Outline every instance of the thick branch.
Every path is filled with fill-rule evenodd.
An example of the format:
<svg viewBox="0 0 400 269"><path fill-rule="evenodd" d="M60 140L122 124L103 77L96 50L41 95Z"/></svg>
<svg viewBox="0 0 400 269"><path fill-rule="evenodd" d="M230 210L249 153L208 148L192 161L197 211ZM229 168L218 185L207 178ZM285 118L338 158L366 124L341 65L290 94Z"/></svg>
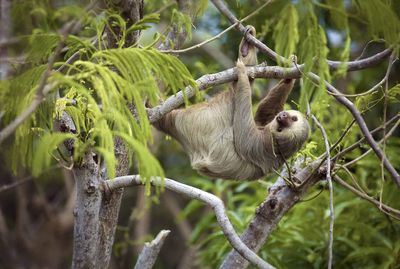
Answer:
<svg viewBox="0 0 400 269"><path fill-rule="evenodd" d="M161 230L155 239L150 242L146 242L143 249L140 254L134 269L151 269L155 263L159 253L164 243L166 238L170 232L169 230Z"/></svg>
<svg viewBox="0 0 400 269"><path fill-rule="evenodd" d="M97 268L97 260L95 259L99 242L99 209L101 204L102 196L99 186L100 181L99 176L98 166L93 160L91 152L88 152L84 159L84 165L79 168L73 168L74 176L76 183L76 199L74 213L75 220L74 223L74 240L72 266L73 269L92 269Z"/></svg>
<svg viewBox="0 0 400 269"><path fill-rule="evenodd" d="M175 181L170 179L153 178L150 183L154 186L165 186L166 189L185 195L190 198L198 200L210 206L214 211L218 222L224 234L230 243L238 253L249 261L260 268L270 269L274 268L263 260L248 248L240 239L236 233L226 214L223 202L216 196L201 190ZM106 193L117 189L134 185L143 185L139 175L128 176L118 177L114 179L103 182L103 188Z"/></svg>
<svg viewBox="0 0 400 269"><path fill-rule="evenodd" d="M321 160L317 159L305 168L298 171L294 176L295 180L301 182L300 187L296 189L291 188L286 185L284 180L280 177L269 190L269 194L261 205L257 208L256 213L244 232L241 236L241 240L252 250L256 252L263 246L269 236L281 219L301 198L307 191L313 185L322 178L323 174L316 171L321 164ZM234 249L225 258L220 268L221 269L240 269L248 267L248 262L241 257ZM295 167L300 166L297 163Z"/></svg>

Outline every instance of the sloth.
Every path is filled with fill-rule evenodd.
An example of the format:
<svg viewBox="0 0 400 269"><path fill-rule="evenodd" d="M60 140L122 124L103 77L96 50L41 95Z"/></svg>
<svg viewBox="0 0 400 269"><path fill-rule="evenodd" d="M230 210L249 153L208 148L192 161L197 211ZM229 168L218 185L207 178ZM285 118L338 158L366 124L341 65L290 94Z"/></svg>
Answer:
<svg viewBox="0 0 400 269"><path fill-rule="evenodd" d="M309 127L307 120L299 111L293 110L284 111L283 107L294 85L295 79L284 79L271 89L259 105L254 116L252 114L251 89L252 80L247 75L246 65L257 65L257 49L243 37L239 47L239 55L236 67L238 78L229 89L211 98L208 102L197 104L187 108L176 109L168 113L160 120L154 126L179 141L190 158L191 166L201 174L215 178L245 180L253 180L258 179L277 169L291 156L299 150L308 137ZM254 27L248 25L248 34L256 35Z"/></svg>

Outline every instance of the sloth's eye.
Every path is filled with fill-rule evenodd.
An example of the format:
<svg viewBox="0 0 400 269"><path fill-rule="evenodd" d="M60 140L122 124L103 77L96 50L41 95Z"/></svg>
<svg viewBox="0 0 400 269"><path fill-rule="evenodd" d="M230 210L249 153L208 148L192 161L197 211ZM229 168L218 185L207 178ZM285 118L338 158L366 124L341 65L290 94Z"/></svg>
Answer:
<svg viewBox="0 0 400 269"><path fill-rule="evenodd" d="M277 131L280 132L282 131L282 128L278 128Z"/></svg>
<svg viewBox="0 0 400 269"><path fill-rule="evenodd" d="M298 120L297 116L293 116L292 119L293 121L297 121Z"/></svg>

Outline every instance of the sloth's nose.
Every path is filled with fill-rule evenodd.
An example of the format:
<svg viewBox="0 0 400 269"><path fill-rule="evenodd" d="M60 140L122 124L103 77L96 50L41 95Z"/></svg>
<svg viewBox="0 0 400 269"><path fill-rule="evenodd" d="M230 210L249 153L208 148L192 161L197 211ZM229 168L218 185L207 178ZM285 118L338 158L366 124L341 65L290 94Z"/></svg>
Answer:
<svg viewBox="0 0 400 269"><path fill-rule="evenodd" d="M280 120L284 120L288 118L289 116L287 112L285 111L281 111L283 112L278 113L277 119Z"/></svg>
<svg viewBox="0 0 400 269"><path fill-rule="evenodd" d="M278 114L276 119L278 123L282 126L288 126L289 124L289 115L286 111L282 111L279 113Z"/></svg>

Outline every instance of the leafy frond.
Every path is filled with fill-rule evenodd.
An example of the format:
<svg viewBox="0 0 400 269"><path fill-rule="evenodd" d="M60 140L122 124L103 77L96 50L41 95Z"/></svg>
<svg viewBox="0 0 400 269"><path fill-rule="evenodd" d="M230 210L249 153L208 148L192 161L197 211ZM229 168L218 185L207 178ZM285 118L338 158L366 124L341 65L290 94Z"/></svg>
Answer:
<svg viewBox="0 0 400 269"><path fill-rule="evenodd" d="M191 29L192 25L191 18L187 15L181 12L176 9L174 9L172 13L171 22L171 24L175 26L177 32L186 32L187 36L187 38L189 41L192 37L192 33Z"/></svg>
<svg viewBox="0 0 400 269"><path fill-rule="evenodd" d="M128 34L133 31L140 30L144 30L149 28L151 27L147 24L150 23L158 23L160 19L160 14L156 13L152 13L152 14L145 15L143 18L136 23L131 26L127 29L127 34Z"/></svg>
<svg viewBox="0 0 400 269"><path fill-rule="evenodd" d="M324 29L318 24L317 18L313 10L312 4L308 1L301 1L303 10L301 18L300 24L304 24L305 27L301 28L303 33L299 36L303 36L306 38L300 42L300 56L299 54L300 61L305 63L304 73L306 74L310 71L315 72L320 77L321 81L318 86L318 90L316 90L315 86L310 79L306 79L305 78L300 97L300 109L305 112L307 104L309 98L313 98L312 109L318 111L322 108L326 107L326 103L318 102L325 100L326 93L324 80L330 82L330 77L329 68L326 61L329 50L327 46L327 42Z"/></svg>
<svg viewBox="0 0 400 269"><path fill-rule="evenodd" d="M159 78L167 90L172 90L173 93L189 85L196 86L188 70L176 57L161 53L154 49L143 50L135 48L131 48L129 49L120 49L101 51L98 52L93 55L94 59L103 59L109 62L104 64L110 64L116 67L123 77L128 81L132 83L143 81L151 77L155 77Z"/></svg>
<svg viewBox="0 0 400 269"><path fill-rule="evenodd" d="M27 61L34 63L32 64L42 63L47 60L52 53L54 49L57 45L60 39L59 35L52 33L46 33L40 30L35 30L33 34L29 37L30 48L27 54Z"/></svg>
<svg viewBox="0 0 400 269"><path fill-rule="evenodd" d="M344 46L340 46L341 53L339 55L339 60L342 62L348 62L350 55L350 47L351 43L350 32L348 21L348 16L343 0L328 0L327 5L329 8L330 17L333 25L339 30L342 31L345 36L345 41L343 45ZM335 73L335 76L342 77L346 75L347 68L346 64L342 64Z"/></svg>
<svg viewBox="0 0 400 269"><path fill-rule="evenodd" d="M379 0L371 0L367 1L361 0L354 0L355 5L366 18L368 20L368 24L371 34L377 38L383 38L391 45L395 44L399 45L400 41L400 20L398 16L391 7L391 1Z"/></svg>
<svg viewBox="0 0 400 269"><path fill-rule="evenodd" d="M278 22L275 27L273 35L275 42L275 49L278 54L288 57L294 53L295 53L297 44L299 40L298 25L298 20L299 20L296 8L292 4L288 4L281 10Z"/></svg>
<svg viewBox="0 0 400 269"><path fill-rule="evenodd" d="M2 120L6 123L10 122L13 119L21 112L25 109L32 100L35 90L35 88L40 78L46 67L45 65L42 65L32 68L13 78L9 80L5 80L0 82L0 89L2 93L2 98L1 103L3 107L5 113Z"/></svg>
<svg viewBox="0 0 400 269"><path fill-rule="evenodd" d="M208 0L200 0L196 1L192 1L191 4L192 13L197 16L202 16L205 12L207 10L208 4Z"/></svg>
<svg viewBox="0 0 400 269"><path fill-rule="evenodd" d="M66 113L71 117L77 132L75 139L74 159L79 160L87 149L92 148L106 164L107 172L110 178L114 178L117 161L114 150L116 136L121 137L127 144L127 149L133 152L143 178L162 174L162 168L147 149L147 143L152 140L150 124L148 120L145 105L147 100L155 104L159 93L158 84L162 83L168 91L176 92L189 85L196 85L189 72L186 68L176 57L159 52L153 49L126 48L95 52L90 59L77 61L71 65L66 75L55 73L49 78L49 82L55 83L61 95L56 101L51 98L44 102L34 115L16 131L15 145L23 156L14 155L14 163L35 169L33 174L38 175L48 167L52 158L49 153L65 139L72 138L59 133L52 133L53 122L58 117ZM20 111L29 105L36 91L37 83L39 77L44 68L34 69L20 76L17 81L22 84L24 96L20 96L18 109L14 109L13 115L17 115ZM34 142L38 139L42 141L42 137L51 140L50 149L44 142ZM43 160L43 164L38 166L37 159ZM43 136L43 134L51 133L51 137ZM38 152L35 147L44 147ZM48 154L49 159L44 159L44 154ZM44 115L54 115L49 117Z"/></svg>

